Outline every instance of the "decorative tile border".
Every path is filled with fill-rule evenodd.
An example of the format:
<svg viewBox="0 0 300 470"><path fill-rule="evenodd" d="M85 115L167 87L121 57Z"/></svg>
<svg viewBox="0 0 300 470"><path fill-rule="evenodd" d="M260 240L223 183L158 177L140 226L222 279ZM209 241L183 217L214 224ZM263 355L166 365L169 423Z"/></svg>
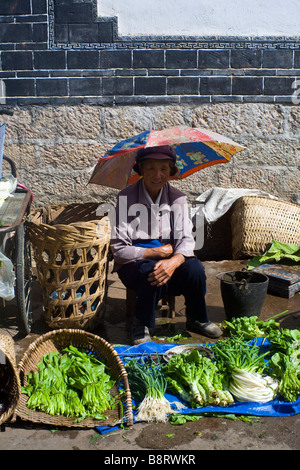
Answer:
<svg viewBox="0 0 300 470"><path fill-rule="evenodd" d="M118 18L98 18L97 13L97 0L20 0L5 0L0 6L0 77L6 88L6 103L10 105L39 104L78 104L85 103L109 106L117 105L194 104L213 102L231 102L235 103L254 102L294 104L291 96L298 92L300 72L300 38L272 37L133 37L118 37Z"/></svg>

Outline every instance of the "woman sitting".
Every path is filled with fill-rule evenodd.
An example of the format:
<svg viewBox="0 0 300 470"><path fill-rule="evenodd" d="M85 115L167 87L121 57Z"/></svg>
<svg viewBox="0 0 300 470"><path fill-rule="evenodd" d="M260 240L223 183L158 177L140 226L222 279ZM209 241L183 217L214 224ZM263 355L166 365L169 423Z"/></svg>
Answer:
<svg viewBox="0 0 300 470"><path fill-rule="evenodd" d="M155 328L155 310L160 299L167 295L174 296L181 295L185 296L186 314L186 329L211 338L218 338L222 332L220 328L209 320L205 301L206 285L206 277L203 265L194 255L195 242L192 233L192 224L188 214L188 207L186 195L170 185L168 179L177 173L175 152L168 146L144 148L138 152L134 169L141 177L138 182L125 188L118 194L116 212L116 223L111 244L114 261L114 269L125 286L129 289L135 290L137 295L135 314L131 331L132 344L138 344L150 340L149 328Z"/></svg>

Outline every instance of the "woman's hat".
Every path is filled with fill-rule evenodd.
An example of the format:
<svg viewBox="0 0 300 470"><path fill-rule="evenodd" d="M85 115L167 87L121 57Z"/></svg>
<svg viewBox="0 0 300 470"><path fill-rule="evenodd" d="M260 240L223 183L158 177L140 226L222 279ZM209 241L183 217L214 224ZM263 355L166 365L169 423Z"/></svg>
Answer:
<svg viewBox="0 0 300 470"><path fill-rule="evenodd" d="M166 145L164 146L159 146L144 148L139 150L137 154L136 162L137 164L146 159L170 160L172 160L175 165L176 161L176 153L170 146Z"/></svg>

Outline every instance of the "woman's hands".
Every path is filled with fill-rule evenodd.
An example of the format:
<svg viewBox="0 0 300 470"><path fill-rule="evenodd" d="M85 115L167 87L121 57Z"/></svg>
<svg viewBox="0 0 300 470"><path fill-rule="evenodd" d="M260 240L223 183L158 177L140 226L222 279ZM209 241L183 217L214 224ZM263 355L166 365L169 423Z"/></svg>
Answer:
<svg viewBox="0 0 300 470"><path fill-rule="evenodd" d="M162 259L157 262L154 267L152 272L148 275L148 280L152 286L156 286L159 287L163 285L168 282L171 277L178 266L179 266L183 263L185 259L183 255L177 254L168 259Z"/></svg>
<svg viewBox="0 0 300 470"><path fill-rule="evenodd" d="M148 279L151 285L159 287L165 284L170 279L177 267L178 267L183 263L185 259L183 255L179 254L173 256L173 247L170 243L162 246L153 248L147 248L145 251L144 258L158 260L154 267L152 272L149 274Z"/></svg>

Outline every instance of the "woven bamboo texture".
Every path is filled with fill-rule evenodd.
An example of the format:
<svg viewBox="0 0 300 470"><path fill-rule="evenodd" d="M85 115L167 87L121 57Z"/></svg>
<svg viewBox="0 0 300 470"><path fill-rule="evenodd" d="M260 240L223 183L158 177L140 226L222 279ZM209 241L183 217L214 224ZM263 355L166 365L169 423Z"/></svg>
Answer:
<svg viewBox="0 0 300 470"><path fill-rule="evenodd" d="M9 335L0 335L0 391L3 390L7 399L6 408L3 414L0 414L0 424L2 424L11 418L14 414L21 395L21 387L15 359L14 341Z"/></svg>
<svg viewBox="0 0 300 470"><path fill-rule="evenodd" d="M67 206L57 205L39 209L30 213L27 222L28 232L33 248L33 254L36 265L38 278L42 291L45 321L51 329L72 328L79 328L87 330L92 330L98 326L104 315L107 289L107 279L108 257L110 238L110 226L108 217L96 218L96 211L98 204L89 203L85 204L72 204Z"/></svg>
<svg viewBox="0 0 300 470"><path fill-rule="evenodd" d="M300 206L292 203L260 196L246 196L238 199L234 204L231 219L232 243L233 259L239 259L261 255L268 249L273 239L288 244L300 245Z"/></svg>
<svg viewBox="0 0 300 470"><path fill-rule="evenodd" d="M29 345L18 365L18 370L20 378L20 382L22 386L27 386L27 374L37 370L37 365L44 355L56 350L61 353L65 347L72 345L83 351L92 353L97 359L105 363L112 378L116 382L111 392L119 404L117 408L113 410L109 410L104 413L106 418L105 421L92 418L86 418L79 423L75 423L73 418L61 416L53 416L40 411L34 411L27 408L26 404L28 397L24 394L21 395L16 411L16 415L22 419L37 423L42 423L55 426L85 428L92 428L96 426L113 426L121 420L130 427L133 423L131 393L126 370L119 356L111 344L100 337L89 332L83 331L79 329L62 329L49 332L41 336L35 341ZM123 393L119 392L121 387Z"/></svg>

